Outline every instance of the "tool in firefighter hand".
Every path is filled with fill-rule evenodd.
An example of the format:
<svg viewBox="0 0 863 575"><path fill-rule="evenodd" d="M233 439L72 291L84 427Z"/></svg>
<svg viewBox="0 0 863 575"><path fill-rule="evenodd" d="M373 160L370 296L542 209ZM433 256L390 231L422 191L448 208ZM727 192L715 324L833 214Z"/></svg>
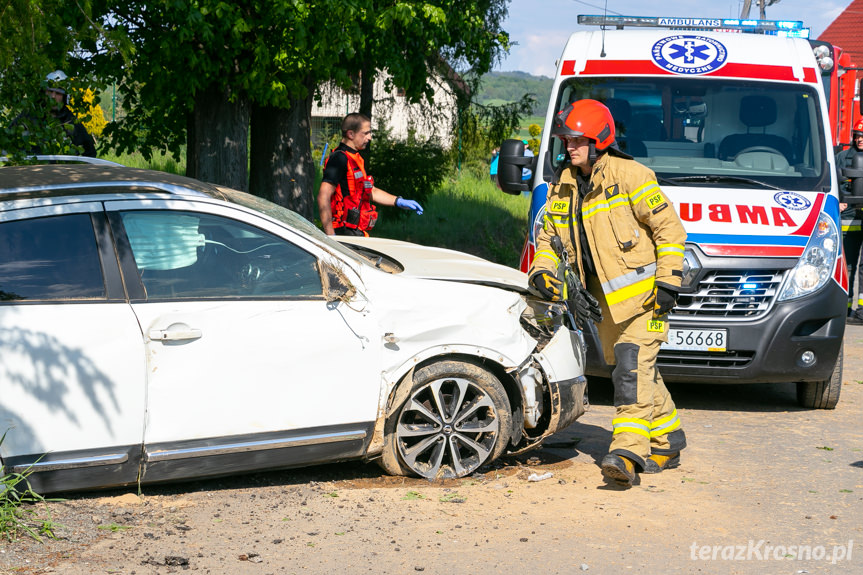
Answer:
<svg viewBox="0 0 863 575"><path fill-rule="evenodd" d="M567 252L559 236L551 236L551 246L560 259L560 266L558 272L558 276L563 278L563 298L571 326L583 330L587 327L587 322L592 321L597 323L602 321L602 313L598 302L584 287L569 262Z"/></svg>

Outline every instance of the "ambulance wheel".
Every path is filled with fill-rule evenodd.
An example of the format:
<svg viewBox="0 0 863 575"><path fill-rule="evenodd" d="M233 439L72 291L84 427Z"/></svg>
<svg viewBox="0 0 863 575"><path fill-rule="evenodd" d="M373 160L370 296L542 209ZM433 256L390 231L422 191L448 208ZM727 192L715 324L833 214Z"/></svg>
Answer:
<svg viewBox="0 0 863 575"><path fill-rule="evenodd" d="M812 382L797 382L797 398L800 405L807 408L824 409L831 409L835 408L838 402L841 390L843 365L843 355L844 343L840 348L839 354L831 376L827 380Z"/></svg>
<svg viewBox="0 0 863 575"><path fill-rule="evenodd" d="M462 477L471 474L481 466L494 460L502 454L510 439L512 424L512 416L509 400L499 380L478 364L465 361L439 361L415 370L412 388L400 405L394 405L385 423L384 449L379 462L386 472L395 475L416 475L429 479Z"/></svg>

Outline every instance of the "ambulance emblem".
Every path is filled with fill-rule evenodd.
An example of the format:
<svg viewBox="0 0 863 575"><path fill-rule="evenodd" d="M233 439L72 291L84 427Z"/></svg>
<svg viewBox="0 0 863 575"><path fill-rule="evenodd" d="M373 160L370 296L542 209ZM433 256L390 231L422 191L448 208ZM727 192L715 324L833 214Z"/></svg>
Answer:
<svg viewBox="0 0 863 575"><path fill-rule="evenodd" d="M655 64L663 69L676 74L693 75L707 74L720 68L727 62L727 51L724 45L715 39L696 35L675 35L663 38L654 44L652 48L652 58Z"/></svg>
<svg viewBox="0 0 863 575"><path fill-rule="evenodd" d="M794 192L786 191L784 192L780 192L774 195L774 201L786 209L798 211L808 209L812 203L807 198L800 194Z"/></svg>

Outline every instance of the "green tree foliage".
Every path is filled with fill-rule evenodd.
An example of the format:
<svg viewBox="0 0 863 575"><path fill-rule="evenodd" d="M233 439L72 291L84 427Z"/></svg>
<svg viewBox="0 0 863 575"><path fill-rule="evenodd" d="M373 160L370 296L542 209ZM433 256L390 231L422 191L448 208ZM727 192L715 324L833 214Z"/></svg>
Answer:
<svg viewBox="0 0 863 575"><path fill-rule="evenodd" d="M312 168L308 131L312 100L316 87L327 80L349 87L362 69L370 79L378 69L388 69L393 85L403 89L411 99L431 98L429 75L442 58L472 62L480 74L488 70L508 40L497 24L506 9L506 0L482 0L466 3L455 0L262 0L252 3L233 3L221 0L140 0L136 1L92 0L93 33L81 42L84 49L81 65L117 81L127 115L123 121L106 129L106 136L119 152L161 150L177 154L186 141L188 174L245 189L248 127L251 123L252 191L309 214L311 201L308 183ZM109 45L130 46L129 51L104 49L103 38L111 38ZM285 183L282 187L269 185L274 179Z"/></svg>
<svg viewBox="0 0 863 575"><path fill-rule="evenodd" d="M252 191L311 216L313 168L309 135L311 109L316 88L327 81L350 87L364 69L369 79L379 70L387 69L392 86L403 89L410 100L432 102L432 73L442 73L460 89L468 105L471 81L489 70L508 45L508 36L499 28L507 8L507 0L304 0L258 0L252 3L221 0L89 0L68 3L63 0L12 0L0 14L3 32L0 38L3 77L0 98L4 119L9 119L13 101L40 98L39 81L47 71L62 67L90 88L114 82L126 116L106 127L103 137L118 153L139 152L149 159L155 153L179 155L185 144L187 173L195 177ZM4 128L3 141L22 134ZM461 81L451 73L454 69L465 74ZM249 156L252 162L251 185L247 168Z"/></svg>
<svg viewBox="0 0 863 575"><path fill-rule="evenodd" d="M80 11L69 7L64 0L8 0L0 11L0 152L19 161L30 152L53 153L75 153L65 130L50 113L50 101L44 94L46 74L57 69L65 69L70 78L63 86L69 94L83 94L91 79L75 74L76 70L67 68L68 54L76 49L75 37L78 30ZM69 18L57 17L58 14L68 14Z"/></svg>
<svg viewBox="0 0 863 575"><path fill-rule="evenodd" d="M370 0L365 3L364 28L374 31L365 38L362 49L345 63L361 73L364 93L368 92L368 84L374 81L377 70L386 70L388 74L388 88L395 86L403 90L409 102L433 101L433 89L428 76L435 73L458 84L460 80L452 75L454 70L457 74L480 76L488 71L509 46L509 36L500 26L507 14L508 0L436 0L414 1ZM361 102L361 110L371 117L371 102Z"/></svg>
<svg viewBox="0 0 863 575"><path fill-rule="evenodd" d="M492 150L497 147L515 131L519 128L521 117L529 113L536 102L531 94L524 94L517 102L493 106L489 106L466 102L460 107L459 124L459 146L457 150L461 168L470 170L478 175L488 173L490 155Z"/></svg>

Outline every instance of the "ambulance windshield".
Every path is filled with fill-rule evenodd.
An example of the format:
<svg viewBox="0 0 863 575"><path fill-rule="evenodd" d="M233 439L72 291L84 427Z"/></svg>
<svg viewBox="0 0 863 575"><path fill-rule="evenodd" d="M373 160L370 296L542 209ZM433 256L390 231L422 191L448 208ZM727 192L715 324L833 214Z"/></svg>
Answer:
<svg viewBox="0 0 863 575"><path fill-rule="evenodd" d="M711 176L706 182L718 177L745 187L747 180L763 182L783 189L810 190L821 185L821 180L829 178L818 94L812 87L800 84L697 78L580 77L561 86L556 110L561 109L576 99L591 98L604 102L609 108L615 120L617 146L652 169L661 177ZM556 167L567 158L560 140L551 139L551 156Z"/></svg>

